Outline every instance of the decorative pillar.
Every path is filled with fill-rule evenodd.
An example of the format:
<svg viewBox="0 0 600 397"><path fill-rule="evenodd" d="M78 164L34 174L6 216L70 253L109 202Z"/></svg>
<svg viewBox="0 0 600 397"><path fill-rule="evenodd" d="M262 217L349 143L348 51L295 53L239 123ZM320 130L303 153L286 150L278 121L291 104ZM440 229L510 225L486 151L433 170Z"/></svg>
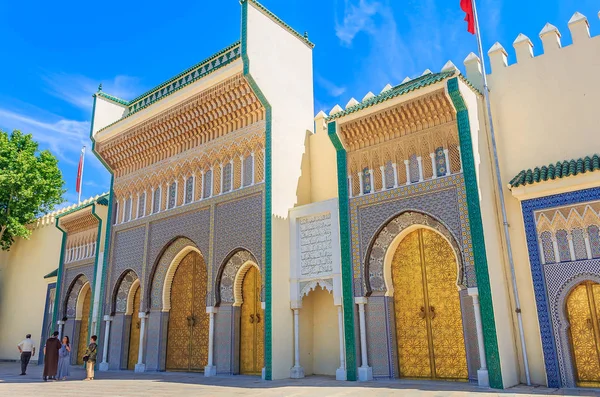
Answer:
<svg viewBox="0 0 600 397"><path fill-rule="evenodd" d="M138 362L135 366L134 372L138 373L145 372L145 365L143 362L144 343L145 333L145 328L146 320L148 316L146 313L140 312L139 317L141 321L140 330L139 350L138 353Z"/></svg>
<svg viewBox="0 0 600 397"><path fill-rule="evenodd" d="M190 204L191 202L192 204L195 200L195 196L196 190L195 192L196 180L196 175L194 171L192 174L192 191ZM185 197L184 200L185 202ZM187 186L187 183L186 184Z"/></svg>
<svg viewBox="0 0 600 397"><path fill-rule="evenodd" d="M108 371L108 361L107 361L110 333L112 317L106 314L103 318L105 322L105 330L103 348L102 361L99 366L99 371Z"/></svg>
<svg viewBox="0 0 600 397"><path fill-rule="evenodd" d="M575 249L574 248L573 237L571 233L571 231L570 230L567 234L567 238L569 246L571 261L575 261L576 259Z"/></svg>
<svg viewBox="0 0 600 397"><path fill-rule="evenodd" d="M460 165L460 173L464 172L463 171L462 159L461 155L461 151L460 146L457 146L458 154Z"/></svg>
<svg viewBox="0 0 600 397"><path fill-rule="evenodd" d="M382 191L386 190L387 186L386 181L385 167L384 166L380 166L381 175L382 181Z"/></svg>
<svg viewBox="0 0 600 397"><path fill-rule="evenodd" d="M359 310L360 341L361 343L361 365L358 369L358 381L368 381L373 379L372 368L368 366L367 344L366 333L365 309L365 305L367 302L367 297L355 297L355 303L358 304Z"/></svg>
<svg viewBox="0 0 600 397"><path fill-rule="evenodd" d="M338 313L338 319L339 341L340 367L336 371L336 380L347 380L347 375L345 363L344 335L343 326L343 316L342 305L337 305Z"/></svg>
<svg viewBox="0 0 600 397"><path fill-rule="evenodd" d="M584 235L585 245L586 249L587 259L592 259L592 254L591 247L589 239L589 235L587 231L588 230L584 230L583 235Z"/></svg>
<svg viewBox="0 0 600 397"><path fill-rule="evenodd" d="M394 188L397 188L398 186L398 178L397 165L396 163L392 163L393 170L394 176Z"/></svg>
<svg viewBox="0 0 600 397"><path fill-rule="evenodd" d="M294 307L292 308L294 315L294 365L290 371L290 378L297 379L304 378L304 370L300 363L299 337L299 307Z"/></svg>
<svg viewBox="0 0 600 397"><path fill-rule="evenodd" d="M154 213L154 209L155 193L154 195L155 190L154 187L151 187L151 203L150 214L152 214Z"/></svg>
<svg viewBox="0 0 600 397"><path fill-rule="evenodd" d="M208 353L208 364L205 368L204 375L206 377L216 376L216 367L213 362L214 342L214 318L216 311L217 313L218 308L213 306L209 306L211 307L206 307L206 312L209 313L209 330Z"/></svg>
<svg viewBox="0 0 600 397"><path fill-rule="evenodd" d="M139 209L140 200L140 196L139 191L136 196L137 196L136 203L135 207L136 215L134 219L136 219L140 218ZM133 202L132 204L132 214L133 212Z"/></svg>
<svg viewBox="0 0 600 397"><path fill-rule="evenodd" d="M557 263L561 262L560 254L558 248L557 240L555 235L552 235L552 241L555 257L555 263Z"/></svg>
<svg viewBox="0 0 600 397"><path fill-rule="evenodd" d="M363 176L362 172L358 172L359 184L359 196L362 196L364 194L363 183Z"/></svg>
<svg viewBox="0 0 600 397"><path fill-rule="evenodd" d="M423 170L422 157L418 155L417 159L419 174L419 182L423 182L424 181Z"/></svg>
<svg viewBox="0 0 600 397"><path fill-rule="evenodd" d="M449 156L449 151L448 149L444 149L444 154L446 165L446 176L452 175L451 174L451 166Z"/></svg>
<svg viewBox="0 0 600 397"><path fill-rule="evenodd" d="M210 187L210 192L209 197L210 199L213 195L214 191L214 166L211 166L210 171L211 169L211 177L212 179Z"/></svg>
<svg viewBox="0 0 600 397"><path fill-rule="evenodd" d="M435 159L435 153L430 153L431 162L432 168L432 179L436 179L437 177L437 171Z"/></svg>
<svg viewBox="0 0 600 397"><path fill-rule="evenodd" d="M486 360L484 339L483 332L481 314L478 293L478 288L467 288L468 295L472 297L473 301L475 321L477 336L478 347L480 363L480 368L477 372L478 380L478 385L481 387L489 387L489 377Z"/></svg>
<svg viewBox="0 0 600 397"><path fill-rule="evenodd" d="M251 174L251 182L250 186L253 186L255 183L255 153L253 152L251 152L252 161Z"/></svg>
<svg viewBox="0 0 600 397"><path fill-rule="evenodd" d="M409 160L404 160L406 175L406 185L410 185L411 181L410 180L410 175Z"/></svg>

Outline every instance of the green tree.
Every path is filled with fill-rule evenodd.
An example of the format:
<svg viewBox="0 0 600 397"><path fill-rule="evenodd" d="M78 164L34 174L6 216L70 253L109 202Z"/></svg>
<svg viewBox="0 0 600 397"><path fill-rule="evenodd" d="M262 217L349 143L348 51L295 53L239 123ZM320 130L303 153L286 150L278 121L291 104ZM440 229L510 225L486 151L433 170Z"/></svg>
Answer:
<svg viewBox="0 0 600 397"><path fill-rule="evenodd" d="M38 217L54 209L57 204L63 203L64 183L61 172L58 166L58 161L48 150L38 151L38 143L33 140L31 134L24 134L16 130L10 135L0 129L0 249L8 251L16 237L28 238L31 232L26 226L32 222Z"/></svg>

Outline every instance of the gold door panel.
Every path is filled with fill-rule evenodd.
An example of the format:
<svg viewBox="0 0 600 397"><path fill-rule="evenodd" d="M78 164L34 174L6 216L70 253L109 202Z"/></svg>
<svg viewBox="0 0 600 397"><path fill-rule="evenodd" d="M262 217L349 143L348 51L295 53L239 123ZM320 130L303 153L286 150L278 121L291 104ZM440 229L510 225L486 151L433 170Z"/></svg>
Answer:
<svg viewBox="0 0 600 397"><path fill-rule="evenodd" d="M569 295L567 299L567 314L570 326L569 330L571 341L573 354L577 385L585 387L600 387L600 354L599 350L600 344L600 332L598 328L598 309L600 305L600 285L589 282L585 282L574 289Z"/></svg>
<svg viewBox="0 0 600 397"><path fill-rule="evenodd" d="M242 284L242 295L240 335L240 373L256 375L261 373L264 360L264 319L263 312L261 308L260 295L261 281L259 272L255 267L251 267L245 274Z"/></svg>
<svg viewBox="0 0 600 397"><path fill-rule="evenodd" d="M456 286L457 268L455 256L452 248L442 236L430 230L419 229L406 236L398 247L392 261L392 275L394 290L395 314L400 376L412 378L429 378L463 380L468 379L468 373L459 294Z"/></svg>
<svg viewBox="0 0 600 397"><path fill-rule="evenodd" d="M203 259L199 254L192 252L183 259L176 270L171 287L171 306L168 329L166 369L170 370L197 371L203 371L208 359L208 336L209 320L206 310L206 300L207 282L206 269Z"/></svg>
<svg viewBox="0 0 600 397"><path fill-rule="evenodd" d="M140 305L141 292L141 288L138 286L135 292L133 302L133 310L131 319L130 336L129 340L128 359L128 364L127 368L131 370L135 369L135 366L137 362L139 349L140 327L139 309Z"/></svg>
<svg viewBox="0 0 600 397"><path fill-rule="evenodd" d="M82 312L82 316L80 324L80 328L78 338L78 349L77 364L81 365L84 363L83 358L87 349L88 344L89 340L88 333L89 317L91 301L91 289L86 286L87 290L84 297Z"/></svg>

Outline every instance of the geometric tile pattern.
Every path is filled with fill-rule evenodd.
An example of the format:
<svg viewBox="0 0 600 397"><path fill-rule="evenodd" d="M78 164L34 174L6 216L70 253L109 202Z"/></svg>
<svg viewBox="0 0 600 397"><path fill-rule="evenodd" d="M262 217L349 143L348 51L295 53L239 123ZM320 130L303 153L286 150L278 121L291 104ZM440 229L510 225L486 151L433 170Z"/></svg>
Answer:
<svg viewBox="0 0 600 397"><path fill-rule="evenodd" d="M439 177L445 175L447 171L447 167L445 155L443 147L438 147L435 151L435 159L437 176Z"/></svg>
<svg viewBox="0 0 600 397"><path fill-rule="evenodd" d="M583 230L579 228L580 229L574 229L571 231L575 254L575 259L580 260L587 259L587 253L584 236Z"/></svg>
<svg viewBox="0 0 600 397"><path fill-rule="evenodd" d="M252 254L245 250L240 250L233 255L227 262L224 267L221 275L221 279L217 281L216 285L220 294L220 303L218 297L215 304L222 303L233 303L235 299L234 294L234 284L237 273L241 266L248 261L251 261L258 264L256 260Z"/></svg>
<svg viewBox="0 0 600 397"><path fill-rule="evenodd" d="M68 292L66 304L65 316L71 318L76 317L76 311L77 299L79 294L81 290L84 285L88 280L84 275L79 275L76 279L70 286Z"/></svg>
<svg viewBox="0 0 600 397"><path fill-rule="evenodd" d="M350 199L350 212L352 240L352 262L355 281L354 286L354 296L363 296L368 290L364 272L367 260L366 255L375 242L382 227L400 214L407 211L416 212L427 215L429 219L434 219L446 228L460 248L464 270L464 282L468 288L478 286L473 265L473 257L469 225L468 220L463 179L462 174L455 174L450 176L427 181Z"/></svg>
<svg viewBox="0 0 600 397"><path fill-rule="evenodd" d="M547 273L544 269L556 266L552 264L542 265L539 250L538 234L534 212L547 209L595 201L600 200L600 188L587 189L522 201L521 204L525 228L530 263L536 301L547 379L549 387L556 387L567 386L566 382L568 379L565 374L568 369L563 360L563 367L561 367L558 356L557 344L553 322L557 320L551 316L551 304L548 300L548 291L550 287L546 282ZM593 261L580 261L563 264L558 273L570 271L569 269L577 269L573 266L578 263L587 263ZM554 284L561 284L558 280ZM569 278L563 274L563 278Z"/></svg>
<svg viewBox="0 0 600 397"><path fill-rule="evenodd" d="M571 256L568 239L566 230L558 230L556 233L556 237L559 255L561 262L569 261L571 260Z"/></svg>
<svg viewBox="0 0 600 397"><path fill-rule="evenodd" d="M125 313L127 310L127 303L131 287L134 282L138 278L134 271L129 270L123 277L118 288L117 295L116 293L115 310L113 310L117 313Z"/></svg>
<svg viewBox="0 0 600 397"><path fill-rule="evenodd" d="M552 239L552 235L550 231L545 231L540 234L545 263L552 263L556 262L555 253L553 244Z"/></svg>
<svg viewBox="0 0 600 397"><path fill-rule="evenodd" d="M600 258L600 229L598 225L592 225L587 228L590 243L591 253L593 258Z"/></svg>
<svg viewBox="0 0 600 397"><path fill-rule="evenodd" d="M78 296L82 286L89 280L93 280L94 270L94 263L91 261L80 266L64 269L64 274L62 278L62 294L61 302L63 302L60 307L63 313L59 313L60 319L65 316L71 317L75 317L75 309Z"/></svg>

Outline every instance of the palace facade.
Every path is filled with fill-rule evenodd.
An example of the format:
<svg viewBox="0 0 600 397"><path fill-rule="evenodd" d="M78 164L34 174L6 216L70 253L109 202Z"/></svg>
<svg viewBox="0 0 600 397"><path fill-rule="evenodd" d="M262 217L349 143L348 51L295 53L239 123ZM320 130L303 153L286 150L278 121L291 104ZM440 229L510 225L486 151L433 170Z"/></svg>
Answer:
<svg viewBox="0 0 600 397"><path fill-rule="evenodd" d="M112 175L110 192L54 216L62 238L59 267L47 299L43 330L56 326L73 340L75 364L90 333L100 335L101 370L168 371L204 372L204 376L248 374L270 379L297 378L313 374L334 376L339 380L398 378L468 381L499 389L526 382L554 387L600 387L600 176L599 139L595 110L600 102L600 81L594 72L600 65L600 37L590 37L588 20L577 12L568 23L573 43L562 48L560 31L548 23L540 33L544 54L534 56L532 41L521 33L514 43L517 61L509 66L505 48L497 42L488 53L493 72L488 76L496 141L492 140L483 93L481 60L472 53L465 60L465 75L450 61L440 69L363 96L313 117L312 43L254 0L242 0L241 40L129 102L98 89L95 95L91 137L95 153ZM499 195L506 201L507 235ZM0 255L0 263L13 263Z"/></svg>

